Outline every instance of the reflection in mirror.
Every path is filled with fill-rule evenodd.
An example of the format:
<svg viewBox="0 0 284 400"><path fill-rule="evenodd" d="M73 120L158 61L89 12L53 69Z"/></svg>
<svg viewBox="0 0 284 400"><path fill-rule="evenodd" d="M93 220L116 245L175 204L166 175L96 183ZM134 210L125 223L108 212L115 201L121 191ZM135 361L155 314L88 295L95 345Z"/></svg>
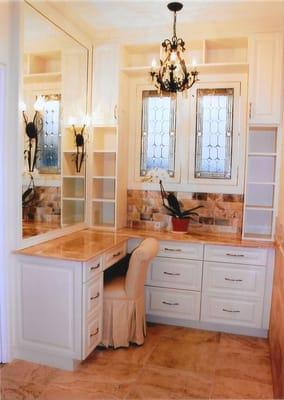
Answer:
<svg viewBox="0 0 284 400"><path fill-rule="evenodd" d="M24 4L24 27L23 86L21 106L24 143L23 156L23 177L22 192L23 238L40 234L72 224L84 221L85 199L85 144L80 146L82 138L76 136L74 132L80 133L83 129L84 139L86 143L87 131L85 121L87 98L87 72L88 50L82 46L27 4Z"/></svg>

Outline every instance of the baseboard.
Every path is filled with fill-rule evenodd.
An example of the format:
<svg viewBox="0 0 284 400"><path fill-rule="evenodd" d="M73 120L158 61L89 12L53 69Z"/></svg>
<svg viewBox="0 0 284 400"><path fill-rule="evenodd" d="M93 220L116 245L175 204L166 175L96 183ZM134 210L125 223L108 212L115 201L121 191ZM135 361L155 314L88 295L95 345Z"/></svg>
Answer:
<svg viewBox="0 0 284 400"><path fill-rule="evenodd" d="M258 337L263 338L268 338L268 329L256 328L244 327L213 323L200 321L191 321L187 320L156 316L151 315L147 315L145 319L149 322L158 323L169 325L173 325L192 328L204 330L222 332L243 335Z"/></svg>

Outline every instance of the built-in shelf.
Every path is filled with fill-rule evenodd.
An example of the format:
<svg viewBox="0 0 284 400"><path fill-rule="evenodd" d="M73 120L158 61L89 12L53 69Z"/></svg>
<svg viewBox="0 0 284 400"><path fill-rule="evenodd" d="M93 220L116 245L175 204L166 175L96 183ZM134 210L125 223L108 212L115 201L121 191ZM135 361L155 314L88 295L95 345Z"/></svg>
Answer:
<svg viewBox="0 0 284 400"><path fill-rule="evenodd" d="M64 175L61 177L68 179L68 178L71 179L85 179L85 178L84 176L80 176L76 175L78 176L70 175Z"/></svg>
<svg viewBox="0 0 284 400"><path fill-rule="evenodd" d="M96 175L92 177L94 178L92 179L106 179L115 180L116 178L116 176L108 176L100 175Z"/></svg>
<svg viewBox="0 0 284 400"><path fill-rule="evenodd" d="M269 233L268 235L266 234L247 233L244 233L243 236L246 239L254 240L271 241L271 236Z"/></svg>
<svg viewBox="0 0 284 400"><path fill-rule="evenodd" d="M83 196L82 198L76 197L63 197L63 200L70 201L85 201L85 199Z"/></svg>
<svg viewBox="0 0 284 400"><path fill-rule="evenodd" d="M223 73L243 72L248 70L248 63L207 63L203 64L197 64L194 68L199 72L204 73L208 72ZM131 76L142 76L148 73L150 73L151 69L151 64L144 66L122 67L121 71ZM193 69L192 65L187 65L187 69L191 70Z"/></svg>
<svg viewBox="0 0 284 400"><path fill-rule="evenodd" d="M247 154L249 155L247 156L260 156L269 157L273 156L273 157L277 156L277 153L273 153L265 152L267 153L262 152L264 153L256 152L251 152Z"/></svg>
<svg viewBox="0 0 284 400"><path fill-rule="evenodd" d="M96 202L102 202L115 203L115 199L99 198L95 198L91 201Z"/></svg>
<svg viewBox="0 0 284 400"><path fill-rule="evenodd" d="M101 150L95 150L92 152L97 153L116 153L116 151L114 150L108 149L105 149Z"/></svg>

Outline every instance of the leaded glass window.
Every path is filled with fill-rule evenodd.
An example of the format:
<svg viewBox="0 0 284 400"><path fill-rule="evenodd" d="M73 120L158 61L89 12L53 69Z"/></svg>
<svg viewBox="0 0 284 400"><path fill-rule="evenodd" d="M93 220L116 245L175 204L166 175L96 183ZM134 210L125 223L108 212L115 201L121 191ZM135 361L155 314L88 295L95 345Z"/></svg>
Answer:
<svg viewBox="0 0 284 400"><path fill-rule="evenodd" d="M142 110L141 143L140 176L146 176L151 170L158 169L166 171L170 177L174 177L175 173L175 154L176 132L176 99L170 96L165 95L161 96L154 90L142 91Z"/></svg>
<svg viewBox="0 0 284 400"><path fill-rule="evenodd" d="M39 137L39 144L40 152L37 166L40 173L60 173L60 164L61 130L60 122L61 118L61 95L46 95L43 96L45 100L43 109L41 112L41 122L42 128Z"/></svg>
<svg viewBox="0 0 284 400"><path fill-rule="evenodd" d="M231 179L232 169L233 112L234 100L234 88L215 88L213 89L197 89L197 102L196 125L196 143L195 166L195 178Z"/></svg>

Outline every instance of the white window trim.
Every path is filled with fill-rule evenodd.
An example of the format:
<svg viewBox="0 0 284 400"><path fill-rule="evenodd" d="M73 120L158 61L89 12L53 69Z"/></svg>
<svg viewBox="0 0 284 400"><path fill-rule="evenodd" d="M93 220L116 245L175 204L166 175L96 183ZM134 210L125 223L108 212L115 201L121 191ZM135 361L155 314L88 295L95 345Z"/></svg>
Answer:
<svg viewBox="0 0 284 400"><path fill-rule="evenodd" d="M200 83L195 84L186 94L179 94L177 101L176 142L176 177L163 180L166 185L167 190L185 192L197 192L239 194L244 194L244 177L246 146L247 117L246 113L247 99L247 74L235 73L237 74L209 74L200 76ZM233 148L234 166L237 172L237 180L234 184L231 180L225 183L220 179L212 180L199 179L189 180L189 158L194 163L194 157L189 157L190 149L192 145L190 141L195 141L194 135L195 133L195 118L192 118L192 98L196 85L207 84L222 84L227 85L233 82L239 86L241 84L239 107L238 113L239 117L238 125L239 131L237 150ZM140 181L143 179L140 175L140 146L141 124L142 91L155 89L153 85L145 84L146 77L135 78L131 79L129 95L129 148L128 189L137 190L159 190L159 183L147 183ZM238 117L235 114L234 119Z"/></svg>
<svg viewBox="0 0 284 400"><path fill-rule="evenodd" d="M192 190L197 192L201 191L210 192L224 192L230 189L229 193L243 193L244 173L243 165L244 161L242 156L246 153L241 151L244 147L245 139L241 133L245 131L245 120L242 128L242 100L242 91L244 94L241 77L236 80L231 80L229 76L216 77L216 81L212 81L215 77L210 76L195 85L190 98L190 105L191 125L188 149L193 149L193 153L195 154L196 141L195 139L196 125L196 93L198 89L207 88L234 88L234 94L233 127L232 156L232 174L231 179L219 179L195 178L194 174L195 166L195 157L188 157L188 182L192 188Z"/></svg>

